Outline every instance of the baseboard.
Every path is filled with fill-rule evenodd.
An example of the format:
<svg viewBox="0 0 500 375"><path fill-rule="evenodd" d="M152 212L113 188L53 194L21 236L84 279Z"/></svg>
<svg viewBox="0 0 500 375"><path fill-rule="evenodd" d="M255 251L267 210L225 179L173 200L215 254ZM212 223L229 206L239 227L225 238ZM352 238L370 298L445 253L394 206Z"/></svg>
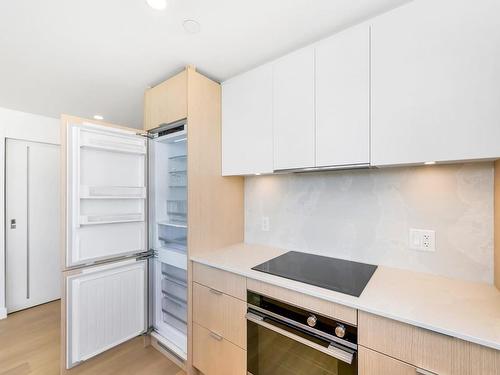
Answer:
<svg viewBox="0 0 500 375"><path fill-rule="evenodd" d="M7 318L7 309L4 307L0 307L0 320L3 319Z"/></svg>

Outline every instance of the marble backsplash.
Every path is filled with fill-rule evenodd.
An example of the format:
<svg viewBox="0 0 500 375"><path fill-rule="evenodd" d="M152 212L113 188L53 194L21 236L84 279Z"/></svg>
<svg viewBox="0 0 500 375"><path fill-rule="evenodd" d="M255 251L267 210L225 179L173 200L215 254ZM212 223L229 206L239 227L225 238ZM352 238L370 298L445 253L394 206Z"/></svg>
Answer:
<svg viewBox="0 0 500 375"><path fill-rule="evenodd" d="M245 181L245 242L253 244L259 244L418 271L468 280L493 283L493 163L479 163L314 173L247 177ZM420 252L409 249L409 228L436 230L436 252ZM262 231L262 217L269 217L270 231Z"/></svg>

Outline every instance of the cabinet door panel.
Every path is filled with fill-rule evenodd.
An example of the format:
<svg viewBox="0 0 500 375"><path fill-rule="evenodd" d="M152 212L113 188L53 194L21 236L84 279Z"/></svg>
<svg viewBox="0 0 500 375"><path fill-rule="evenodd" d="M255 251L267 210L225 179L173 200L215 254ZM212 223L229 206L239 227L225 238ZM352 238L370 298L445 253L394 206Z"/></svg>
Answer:
<svg viewBox="0 0 500 375"><path fill-rule="evenodd" d="M197 283L193 283L193 321L210 330L221 335L222 337L246 350L247 339L246 341L246 320L245 316L247 309L247 303L204 286Z"/></svg>
<svg viewBox="0 0 500 375"><path fill-rule="evenodd" d="M334 166L364 164L369 164L369 139L370 133L369 104L370 36L369 25L363 25L349 29L322 42L316 47L316 166Z"/></svg>
<svg viewBox="0 0 500 375"><path fill-rule="evenodd" d="M315 139L314 134L315 130L314 85L314 51L312 47L300 50L275 62L273 68L273 127L274 149L274 168L277 170L309 167L313 167L315 163Z"/></svg>
<svg viewBox="0 0 500 375"><path fill-rule="evenodd" d="M84 269L80 274L65 276L66 293L65 297L66 339L66 367L70 368L100 353L141 334L146 328L146 294L147 260L138 261L133 260Z"/></svg>
<svg viewBox="0 0 500 375"><path fill-rule="evenodd" d="M500 157L500 105L500 48L500 24L497 16L500 12L500 1L486 0L474 3L466 0L419 0L398 8L374 21L372 28L372 130L371 157L373 165L390 165L420 163L427 161L449 161Z"/></svg>
<svg viewBox="0 0 500 375"><path fill-rule="evenodd" d="M184 71L150 89L146 92L144 100L145 100L144 107L145 112L144 119L144 127L146 131L157 127L183 119L187 117L187 71Z"/></svg>
<svg viewBox="0 0 500 375"><path fill-rule="evenodd" d="M205 375L246 375L246 369L247 353L246 351L231 343L208 330L195 323L193 325L193 365Z"/></svg>
<svg viewBox="0 0 500 375"><path fill-rule="evenodd" d="M245 175L259 173L272 173L273 169L272 109L272 65L265 65L254 70L223 83L222 88L222 171L223 175Z"/></svg>
<svg viewBox="0 0 500 375"><path fill-rule="evenodd" d="M361 375L417 375L416 368L410 365L369 349L359 346L358 351L359 361L358 359L359 373Z"/></svg>

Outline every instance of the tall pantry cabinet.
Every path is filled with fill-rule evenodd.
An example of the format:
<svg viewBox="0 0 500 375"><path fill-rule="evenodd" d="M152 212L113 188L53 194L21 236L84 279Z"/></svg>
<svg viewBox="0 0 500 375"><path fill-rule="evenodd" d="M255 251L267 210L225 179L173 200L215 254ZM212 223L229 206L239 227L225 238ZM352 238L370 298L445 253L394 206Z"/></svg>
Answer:
<svg viewBox="0 0 500 375"><path fill-rule="evenodd" d="M145 131L67 116L62 116L62 231L63 265L62 334L62 373L70 372L72 367L138 335L149 333L146 340L191 373L195 371L192 366L192 272L189 256L243 241L243 179L239 177L221 177L221 86L200 74L192 66L187 68L163 83L146 91L144 107Z"/></svg>

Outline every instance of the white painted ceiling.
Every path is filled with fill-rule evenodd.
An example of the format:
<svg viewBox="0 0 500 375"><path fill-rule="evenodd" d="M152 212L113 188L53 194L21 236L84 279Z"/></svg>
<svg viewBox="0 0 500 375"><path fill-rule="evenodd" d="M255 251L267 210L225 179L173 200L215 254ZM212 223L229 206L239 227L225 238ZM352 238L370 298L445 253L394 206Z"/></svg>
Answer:
<svg viewBox="0 0 500 375"><path fill-rule="evenodd" d="M333 33L338 30L408 1L406 0L170 0L166 12L154 11L146 5L145 0L1 0L0 5L0 106L53 117L66 113L87 117L102 113L107 121L142 127L142 109L144 88L158 83L188 64L194 64L198 70L216 80L221 81ZM196 19L201 25L201 33L188 35L181 25L185 19Z"/></svg>

